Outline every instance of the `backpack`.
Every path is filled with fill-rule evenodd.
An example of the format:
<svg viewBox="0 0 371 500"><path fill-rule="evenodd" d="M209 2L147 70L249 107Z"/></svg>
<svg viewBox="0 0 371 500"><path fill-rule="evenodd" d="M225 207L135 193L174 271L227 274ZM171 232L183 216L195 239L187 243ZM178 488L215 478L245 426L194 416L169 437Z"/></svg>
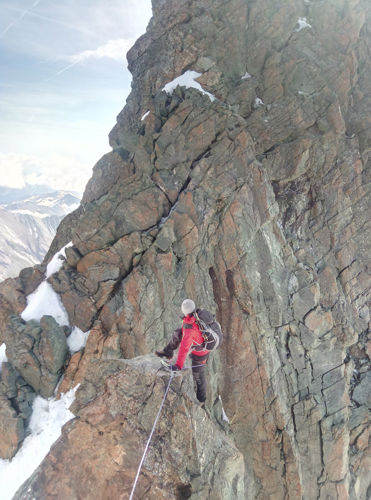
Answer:
<svg viewBox="0 0 371 500"><path fill-rule="evenodd" d="M198 309L194 314L198 325L204 339L204 348L209 351L216 350L222 344L223 340L223 335L220 324L216 320L214 316L208 311L203 309L202 310Z"/></svg>

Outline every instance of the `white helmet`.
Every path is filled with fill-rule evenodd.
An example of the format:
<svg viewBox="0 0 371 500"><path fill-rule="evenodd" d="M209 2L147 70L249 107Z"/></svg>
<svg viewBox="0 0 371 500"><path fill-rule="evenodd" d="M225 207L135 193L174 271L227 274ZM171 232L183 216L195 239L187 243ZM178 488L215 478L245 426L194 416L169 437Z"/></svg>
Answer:
<svg viewBox="0 0 371 500"><path fill-rule="evenodd" d="M186 316L190 314L195 311L195 304L193 300L189 299L185 299L182 304L181 307L182 313Z"/></svg>

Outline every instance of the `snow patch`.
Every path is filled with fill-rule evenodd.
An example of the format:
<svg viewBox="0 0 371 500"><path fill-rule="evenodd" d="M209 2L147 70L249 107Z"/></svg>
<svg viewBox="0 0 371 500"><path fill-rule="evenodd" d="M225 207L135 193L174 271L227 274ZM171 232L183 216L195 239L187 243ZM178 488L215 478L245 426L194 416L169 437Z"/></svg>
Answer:
<svg viewBox="0 0 371 500"><path fill-rule="evenodd" d="M171 95L177 86L183 86L187 88L194 88L198 90L209 97L211 101L215 101L215 96L212 94L204 90L200 84L195 80L202 74L195 71L189 70L183 74L165 85L162 90Z"/></svg>
<svg viewBox="0 0 371 500"><path fill-rule="evenodd" d="M0 372L1 374L2 364L3 362L7 362L6 351L6 345L4 342L0 347Z"/></svg>
<svg viewBox="0 0 371 500"><path fill-rule="evenodd" d="M50 216L49 214L45 214L38 212L34 212L30 210L24 209L16 209L11 211L11 213L15 214L26 215L30 215L33 217L40 218L42 219Z"/></svg>
<svg viewBox="0 0 371 500"><path fill-rule="evenodd" d="M70 242L66 245L59 251L55 254L47 266L46 274L46 278L48 278L53 274L59 271L63 264L64 258L66 257L65 255L65 251L67 247L71 247L74 243Z"/></svg>
<svg viewBox="0 0 371 500"><path fill-rule="evenodd" d="M219 394L219 399L221 403L222 409L222 415L223 421L228 422L226 423L230 423L229 419L226 414L224 409L221 396Z"/></svg>
<svg viewBox="0 0 371 500"><path fill-rule="evenodd" d="M241 78L241 80L243 80L251 78L251 76L247 71Z"/></svg>
<svg viewBox="0 0 371 500"><path fill-rule="evenodd" d="M27 306L21 315L22 319L26 321L33 319L39 321L43 315L52 315L59 325L69 325L68 315L60 299L59 295L55 292L50 284L44 280L34 292L27 296Z"/></svg>
<svg viewBox="0 0 371 500"><path fill-rule="evenodd" d="M62 203L61 205L60 203L60 208L67 214L79 208L80 204L78 203L74 203L69 205L67 204Z"/></svg>
<svg viewBox="0 0 371 500"><path fill-rule="evenodd" d="M299 18L297 22L297 23L299 26L294 31L298 32L305 28L312 28L312 26L308 23L306 18L305 17L303 18Z"/></svg>
<svg viewBox="0 0 371 500"><path fill-rule="evenodd" d="M146 113L145 112L141 118L141 121L144 121L146 117L150 114L150 113L149 109Z"/></svg>
<svg viewBox="0 0 371 500"><path fill-rule="evenodd" d="M75 395L78 385L66 393L58 400L54 398L45 399L40 396L36 397L33 404L33 412L30 420L29 429L31 433L24 441L20 449L12 460L0 460L0 473L1 495L1 500L11 500L13 496L21 485L30 477L42 461L49 451L52 445L58 438L61 434L61 430L63 425L74 417L69 408L75 397Z"/></svg>
<svg viewBox="0 0 371 500"><path fill-rule="evenodd" d="M80 351L86 344L90 331L84 332L78 328L74 327L70 335L68 336L67 341L71 354L73 354L76 352Z"/></svg>

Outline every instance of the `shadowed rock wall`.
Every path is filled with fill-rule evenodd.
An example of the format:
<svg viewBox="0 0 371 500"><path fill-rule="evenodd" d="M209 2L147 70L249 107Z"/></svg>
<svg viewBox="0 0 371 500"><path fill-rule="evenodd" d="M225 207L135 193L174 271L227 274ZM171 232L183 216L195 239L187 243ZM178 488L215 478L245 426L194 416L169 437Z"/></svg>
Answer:
<svg viewBox="0 0 371 500"><path fill-rule="evenodd" d="M128 53L129 67L133 74L132 92L109 137L113 149L96 164L80 207L57 235L49 255L72 239L63 268L49 279L68 311L71 325L91 331L86 349L71 358L60 391L82 381L83 392L92 359L135 358L163 345L178 322L179 305L186 295L215 312L225 333L225 343L209 364L209 402L213 419L217 419L221 398L230 421L229 430L245 460L244 498L255 499L351 499L366 498L369 485L369 392L370 350L368 297L370 285L367 260L369 216L370 138L370 13L365 1L237 1L153 1L153 17L146 32ZM196 89L177 88L171 96L162 91L163 86L189 69L201 73L198 82L217 99L212 101Z"/></svg>

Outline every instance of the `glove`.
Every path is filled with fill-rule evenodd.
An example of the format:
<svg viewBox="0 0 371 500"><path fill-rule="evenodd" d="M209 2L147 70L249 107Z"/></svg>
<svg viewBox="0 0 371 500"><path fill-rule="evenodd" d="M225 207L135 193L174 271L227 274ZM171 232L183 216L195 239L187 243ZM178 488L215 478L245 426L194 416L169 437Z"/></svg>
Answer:
<svg viewBox="0 0 371 500"><path fill-rule="evenodd" d="M165 352L164 350L162 351L155 351L155 353L157 356L163 358L161 357L166 357L167 359L171 359L172 357L172 353L170 356L168 352Z"/></svg>
<svg viewBox="0 0 371 500"><path fill-rule="evenodd" d="M179 367L179 366L175 364L171 365L170 366L170 371L179 371L182 369L180 368Z"/></svg>

